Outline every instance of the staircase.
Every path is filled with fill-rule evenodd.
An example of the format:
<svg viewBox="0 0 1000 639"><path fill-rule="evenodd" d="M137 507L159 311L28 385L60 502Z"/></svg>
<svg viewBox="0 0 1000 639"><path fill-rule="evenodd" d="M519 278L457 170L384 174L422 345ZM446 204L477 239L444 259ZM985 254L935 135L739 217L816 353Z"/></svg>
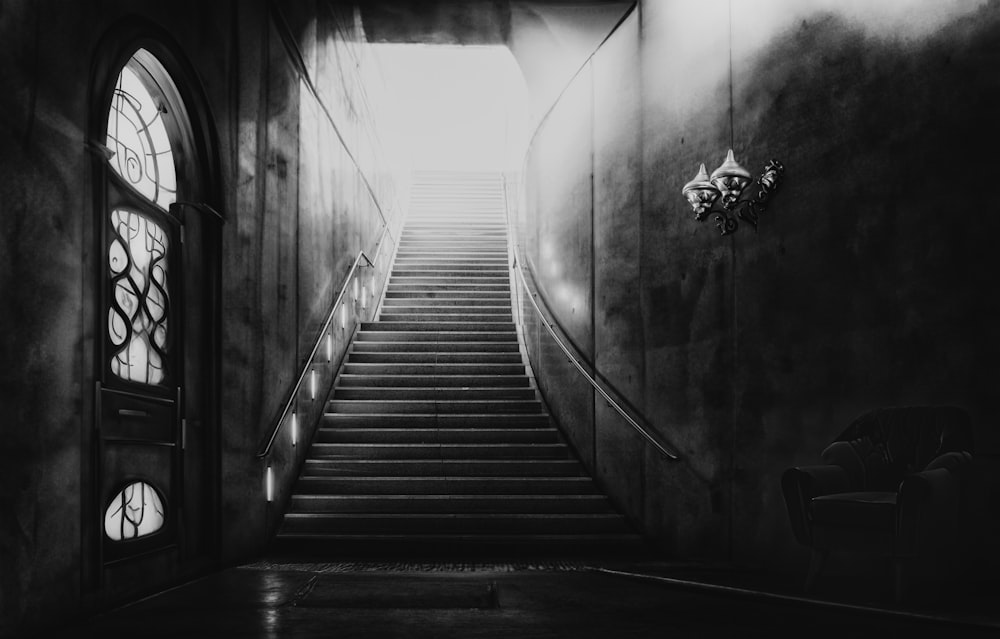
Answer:
<svg viewBox="0 0 1000 639"><path fill-rule="evenodd" d="M597 488L554 427L528 371L512 317L503 184L498 174L430 174L415 175L411 205L377 322L362 324L340 373L278 535L278 547L332 555L372 551L385 554L452 554L460 550L522 553L534 550L557 553L635 549L641 542Z"/></svg>

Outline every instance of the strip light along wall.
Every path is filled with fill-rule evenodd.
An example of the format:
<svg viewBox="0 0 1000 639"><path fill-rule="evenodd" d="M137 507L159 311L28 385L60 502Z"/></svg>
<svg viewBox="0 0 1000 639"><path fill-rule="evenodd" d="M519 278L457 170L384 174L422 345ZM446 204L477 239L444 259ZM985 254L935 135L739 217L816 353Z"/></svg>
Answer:
<svg viewBox="0 0 1000 639"><path fill-rule="evenodd" d="M297 415L294 411L291 416L291 438L292 446L296 446L298 441L298 434Z"/></svg>
<svg viewBox="0 0 1000 639"><path fill-rule="evenodd" d="M265 493L267 502L272 502L274 489L273 474L272 468L269 464L266 469L265 478Z"/></svg>

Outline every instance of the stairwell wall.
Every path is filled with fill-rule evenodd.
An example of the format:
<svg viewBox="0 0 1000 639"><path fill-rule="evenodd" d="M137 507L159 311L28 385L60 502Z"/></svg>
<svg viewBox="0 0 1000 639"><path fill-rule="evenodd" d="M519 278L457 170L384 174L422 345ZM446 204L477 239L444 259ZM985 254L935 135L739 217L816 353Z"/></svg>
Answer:
<svg viewBox="0 0 1000 639"><path fill-rule="evenodd" d="M950 403L968 408L977 426L977 457L995 505L998 408L989 389L996 382L1000 336L990 323L1000 309L989 274L996 271L996 216L960 220L955 213L979 209L982 189L955 189L958 184L987 184L996 166L988 140L1000 139L992 114L1000 103L1000 2L911 2L845 6L831 1L732 3L732 35L727 1L644 1L583 67L542 124L528 152L517 227L540 294L577 349L682 454L682 462L667 462L636 436L601 400L585 405L574 394L584 383L558 361L564 357L540 344L529 348L534 370L552 408L608 492L664 551L675 556L725 558L780 570L804 570L806 554L792 539L778 481L785 467L816 462L820 451L859 413L880 405ZM759 234L746 227L730 238L721 238L710 222L698 223L679 192L703 160L713 169L730 146L729 49L733 47L733 143L738 160L756 174L772 156L786 164L785 183L762 219ZM995 566L996 517L985 506L977 531L979 555Z"/></svg>

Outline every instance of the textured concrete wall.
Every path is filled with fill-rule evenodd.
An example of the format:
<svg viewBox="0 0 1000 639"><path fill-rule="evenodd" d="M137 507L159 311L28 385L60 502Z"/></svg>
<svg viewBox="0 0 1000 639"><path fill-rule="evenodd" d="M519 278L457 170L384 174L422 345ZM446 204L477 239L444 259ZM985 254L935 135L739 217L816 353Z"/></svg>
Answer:
<svg viewBox="0 0 1000 639"><path fill-rule="evenodd" d="M85 150L87 127L93 100L88 82L93 65L106 64L101 38L113 39L121 19L147 23L167 34L194 72L218 146L218 197L209 203L224 214L220 259L222 267L221 444L213 465L221 480L222 560L234 560L260 547L275 514L263 504L262 464L253 457L288 392L320 324L359 249L373 253L385 215L396 215L395 176L385 170L377 132L377 75L369 61L359 19L350 3L278 3L286 17L278 20L265 3L148 2L4 2L0 14L0 168L0 363L0 634L63 618L102 600L84 587L83 517L88 508L91 455L89 431L93 428L95 255L92 155ZM177 565L157 565L154 573L132 576L112 586L116 597L160 586L180 575ZM307 90L294 49L299 48L317 92ZM350 335L337 335L335 361ZM362 309L352 309L350 328ZM291 481L293 463L281 478ZM293 48L280 36L286 28Z"/></svg>
<svg viewBox="0 0 1000 639"><path fill-rule="evenodd" d="M572 336L594 336L593 351L580 349L682 455L681 463L666 463L595 402L595 470L614 497L669 552L685 556L713 556L799 569L804 556L791 537L778 482L784 468L817 460L820 450L862 411L887 404L955 403L971 411L982 464L998 448L998 409L991 390L998 378L997 290L996 217L986 212L1000 127L994 117L1000 102L1000 3L910 1L890 3L785 2L732 3L732 38L729 33L729 1L645 1L576 78L557 110L595 114L572 131L550 116L529 153L525 206L519 225L538 241L525 244L551 310ZM732 238L720 238L710 221L698 224L679 192L703 161L714 169L730 146L729 49L733 47L733 144L738 159L756 174L772 156L787 165L785 183L762 220L758 235L744 227ZM566 285L594 287L592 324L582 326L555 292ZM578 246L549 234L593 223L593 245ZM593 175L593 197L576 203L576 182ZM553 262L577 266L571 277L550 276ZM978 532L985 539L997 525L987 520ZM546 129L563 131L556 146ZM563 164L571 176L552 175ZM592 166L578 160L593 152Z"/></svg>

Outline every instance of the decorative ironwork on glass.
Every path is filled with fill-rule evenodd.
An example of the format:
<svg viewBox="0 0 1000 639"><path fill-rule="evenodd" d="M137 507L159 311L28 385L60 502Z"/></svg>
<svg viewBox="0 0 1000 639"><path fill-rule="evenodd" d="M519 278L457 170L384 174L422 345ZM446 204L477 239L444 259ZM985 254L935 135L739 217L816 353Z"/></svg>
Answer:
<svg viewBox="0 0 1000 639"><path fill-rule="evenodd" d="M118 541L138 538L155 533L163 527L165 520L165 512L163 501L155 488L146 482L138 481L125 486L109 503L105 512L104 523L105 533L111 540Z"/></svg>
<svg viewBox="0 0 1000 639"><path fill-rule="evenodd" d="M111 371L124 380L154 385L164 381L168 342L169 293L167 279L169 241L164 229L144 215L122 209L114 209L110 217L111 239L108 251L108 263L111 280L111 295L107 329L112 346L117 349L110 360Z"/></svg>
<svg viewBox="0 0 1000 639"><path fill-rule="evenodd" d="M149 72L137 58L133 57L122 70L116 83L109 115L106 146L114 153L109 161L112 169L151 202L165 210L176 198L177 181L173 154L164 120L167 100Z"/></svg>

